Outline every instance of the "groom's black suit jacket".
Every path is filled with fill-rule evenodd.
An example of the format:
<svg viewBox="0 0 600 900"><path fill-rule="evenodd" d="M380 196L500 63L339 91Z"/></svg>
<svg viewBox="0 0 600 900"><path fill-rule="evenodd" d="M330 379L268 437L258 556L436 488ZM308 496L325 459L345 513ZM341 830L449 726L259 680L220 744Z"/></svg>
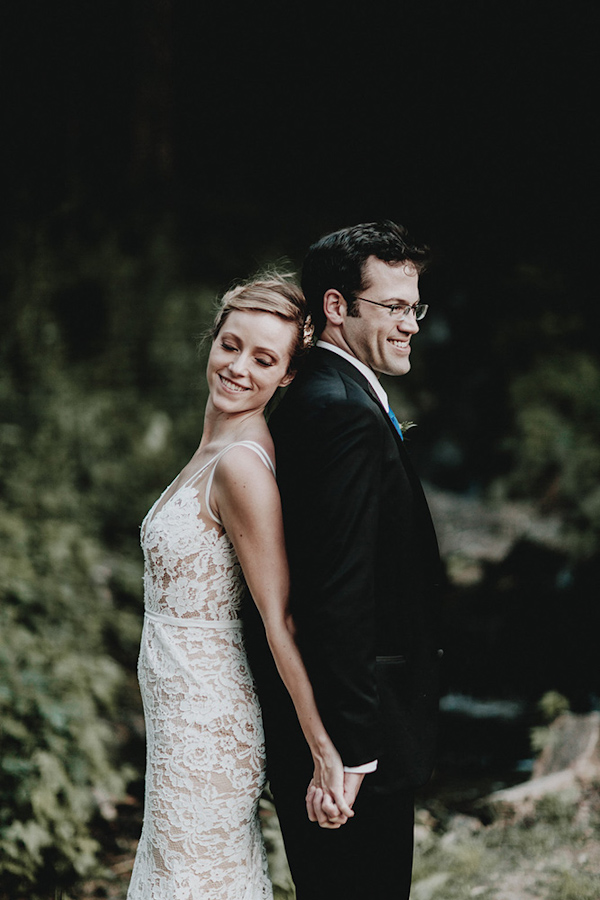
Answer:
<svg viewBox="0 0 600 900"><path fill-rule="evenodd" d="M322 718L346 765L355 766L378 758L378 772L367 775L362 790L385 791L415 787L427 781L432 770L438 700L440 563L436 539L424 494L402 441L366 379L352 364L330 351L316 347L269 421L275 444L278 482L281 494L291 578L291 609L297 629L297 639L308 671ZM262 705L267 739L267 766L272 781L297 766L306 749L291 703L274 669L256 617L248 609L247 646Z"/></svg>

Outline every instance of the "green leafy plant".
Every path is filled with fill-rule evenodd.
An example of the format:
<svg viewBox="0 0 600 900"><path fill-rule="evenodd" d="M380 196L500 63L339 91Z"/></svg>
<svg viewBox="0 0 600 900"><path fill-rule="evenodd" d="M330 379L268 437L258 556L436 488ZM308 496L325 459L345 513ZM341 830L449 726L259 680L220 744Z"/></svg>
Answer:
<svg viewBox="0 0 600 900"><path fill-rule="evenodd" d="M525 373L512 380L511 396L515 419L516 435L508 442L513 464L507 481L509 489L513 494L537 499L543 510L560 514L564 524L565 542L575 558L587 558L597 550L600 539L600 389L600 367L595 359L582 352L563 352L540 358Z"/></svg>
<svg viewBox="0 0 600 900"><path fill-rule="evenodd" d="M137 533L141 519L160 488L193 448L201 427L200 407L189 401L201 379L191 323L199 325L206 300L174 292L167 298L164 278L152 279L152 264L127 256L111 239L89 248L76 240L63 247L63 258L42 233L31 260L15 257L8 315L0 332L0 735L0 900L47 898L54 890L65 891L98 870L100 848L95 836L103 820L112 820L133 776L140 776L122 752L133 725L125 719L140 702L123 695L131 689L141 628L142 562ZM131 316L147 281L152 316Z"/></svg>

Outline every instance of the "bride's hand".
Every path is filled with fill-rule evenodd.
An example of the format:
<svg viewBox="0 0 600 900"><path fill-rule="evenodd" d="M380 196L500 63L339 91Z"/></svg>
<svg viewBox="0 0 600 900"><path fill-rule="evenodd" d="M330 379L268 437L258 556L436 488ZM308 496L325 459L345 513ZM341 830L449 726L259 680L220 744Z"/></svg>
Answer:
<svg viewBox="0 0 600 900"><path fill-rule="evenodd" d="M344 773L342 760L332 744L317 756L313 753L314 769L313 777L308 787L306 798L307 813L310 821L318 822L321 827L333 829L341 827L354 813L347 801L344 794Z"/></svg>

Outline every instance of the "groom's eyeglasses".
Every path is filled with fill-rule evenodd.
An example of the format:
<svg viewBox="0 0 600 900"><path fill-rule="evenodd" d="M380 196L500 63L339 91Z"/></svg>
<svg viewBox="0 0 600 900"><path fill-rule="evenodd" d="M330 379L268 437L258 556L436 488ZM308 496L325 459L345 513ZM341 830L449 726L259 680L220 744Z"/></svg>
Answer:
<svg viewBox="0 0 600 900"><path fill-rule="evenodd" d="M382 307L388 310L390 315L394 319L402 319L407 317L410 313L414 313L416 321L422 320L425 316L429 308L428 304L419 303L414 305L402 304L396 304L392 305L377 301L370 300L366 298L356 297L354 299Z"/></svg>

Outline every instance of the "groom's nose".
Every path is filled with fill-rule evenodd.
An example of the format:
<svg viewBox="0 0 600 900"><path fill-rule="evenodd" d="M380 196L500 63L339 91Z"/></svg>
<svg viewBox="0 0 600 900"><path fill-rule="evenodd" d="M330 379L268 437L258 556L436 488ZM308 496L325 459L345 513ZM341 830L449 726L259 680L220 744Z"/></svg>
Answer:
<svg viewBox="0 0 600 900"><path fill-rule="evenodd" d="M398 331L407 333L414 334L419 333L420 327L415 316L414 312L409 312L397 322Z"/></svg>

